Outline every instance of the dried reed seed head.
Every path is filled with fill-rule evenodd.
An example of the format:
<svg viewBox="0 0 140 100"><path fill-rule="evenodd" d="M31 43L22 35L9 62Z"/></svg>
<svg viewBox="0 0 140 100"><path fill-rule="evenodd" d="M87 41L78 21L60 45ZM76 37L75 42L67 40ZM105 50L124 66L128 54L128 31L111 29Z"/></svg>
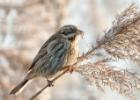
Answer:
<svg viewBox="0 0 140 100"><path fill-rule="evenodd" d="M95 51L101 48L103 48L111 55L115 58L116 56L119 60L120 58L122 59L129 58L134 61L140 65L140 46L139 48L140 42L140 35L139 37L140 29L140 8L133 4L126 9L117 16L115 21L114 21L112 26L109 30L105 32L105 36L100 40L98 41L98 45L88 52L81 57L80 56L79 62L85 60L90 59L88 58L95 55ZM134 100L135 99L134 94L135 91L139 89L140 89L140 76L139 76L135 73L130 72L126 70L122 70L113 66L108 65L105 61L98 61L97 63L89 62L87 64L79 65L77 63L77 66L76 71L82 74L89 82L94 84L99 88L105 89L102 87L107 86L108 86L112 89L115 90L119 93L130 97L130 98ZM114 50L115 48L115 52Z"/></svg>

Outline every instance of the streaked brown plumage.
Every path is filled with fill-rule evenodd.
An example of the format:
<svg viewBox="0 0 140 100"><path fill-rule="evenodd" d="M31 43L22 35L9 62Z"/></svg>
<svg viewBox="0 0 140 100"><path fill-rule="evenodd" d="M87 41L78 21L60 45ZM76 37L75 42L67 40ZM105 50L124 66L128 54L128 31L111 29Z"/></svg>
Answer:
<svg viewBox="0 0 140 100"><path fill-rule="evenodd" d="M66 25L61 28L52 36L47 40L41 48L38 53L34 59L32 64L31 65L27 74L23 81L18 85L9 93L14 94L17 92L31 79L38 76L42 76L47 78L47 79L51 78L58 72L65 67L73 65L77 60L78 55L78 51L77 44L79 39L79 35L83 34L82 33L76 26L72 25Z"/></svg>

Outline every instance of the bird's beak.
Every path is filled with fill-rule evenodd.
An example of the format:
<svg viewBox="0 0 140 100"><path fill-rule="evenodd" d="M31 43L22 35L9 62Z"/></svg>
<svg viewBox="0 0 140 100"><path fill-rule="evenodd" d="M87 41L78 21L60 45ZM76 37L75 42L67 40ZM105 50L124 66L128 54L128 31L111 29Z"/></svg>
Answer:
<svg viewBox="0 0 140 100"><path fill-rule="evenodd" d="M81 35L82 39L84 36L84 32L80 30L78 30L78 34Z"/></svg>

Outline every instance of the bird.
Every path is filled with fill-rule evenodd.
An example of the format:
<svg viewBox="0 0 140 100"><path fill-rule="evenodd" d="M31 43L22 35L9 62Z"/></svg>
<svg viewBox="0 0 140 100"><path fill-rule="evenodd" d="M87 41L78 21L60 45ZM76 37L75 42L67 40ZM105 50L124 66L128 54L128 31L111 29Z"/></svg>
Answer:
<svg viewBox="0 0 140 100"><path fill-rule="evenodd" d="M29 81L34 78L40 76L45 77L48 81L48 83L50 78L51 78L57 73L63 69L69 66L71 66L75 63L76 63L79 53L78 45L80 38L80 36L83 36L83 31L79 29L74 25L65 25L63 26L57 30L55 34L50 37L42 46L33 60L32 64L31 65L28 70L27 74L23 80L22 82L21 82L14 88L10 91L10 94L15 94Z"/></svg>

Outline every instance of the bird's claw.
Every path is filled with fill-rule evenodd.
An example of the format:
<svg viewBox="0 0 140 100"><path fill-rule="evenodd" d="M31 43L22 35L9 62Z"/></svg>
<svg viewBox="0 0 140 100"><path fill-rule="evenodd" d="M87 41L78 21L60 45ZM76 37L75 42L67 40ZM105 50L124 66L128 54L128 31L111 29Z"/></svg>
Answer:
<svg viewBox="0 0 140 100"><path fill-rule="evenodd" d="M49 87L53 87L54 86L53 81L49 80L47 80L48 84Z"/></svg>
<svg viewBox="0 0 140 100"><path fill-rule="evenodd" d="M69 66L69 72L72 73L75 69L73 66Z"/></svg>

